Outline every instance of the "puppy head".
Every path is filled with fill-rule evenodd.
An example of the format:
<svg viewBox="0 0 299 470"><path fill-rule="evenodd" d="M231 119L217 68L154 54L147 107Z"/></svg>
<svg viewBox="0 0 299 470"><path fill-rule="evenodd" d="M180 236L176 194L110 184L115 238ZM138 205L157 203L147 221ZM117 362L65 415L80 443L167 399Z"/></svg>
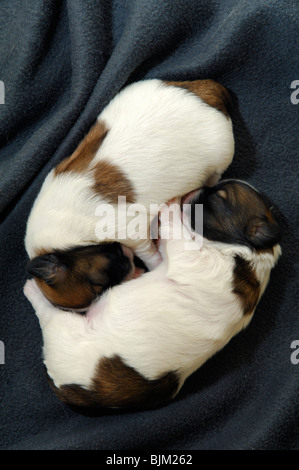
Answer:
<svg viewBox="0 0 299 470"><path fill-rule="evenodd" d="M194 230L194 204L203 204L203 236L208 239L225 243L244 245L256 250L261 250L270 249L280 241L280 228L272 210L271 204L264 195L261 194L248 184L237 180L226 180L211 188L205 188L199 191L193 198L191 202L191 225Z"/></svg>
<svg viewBox="0 0 299 470"><path fill-rule="evenodd" d="M35 277L37 284L48 300L56 306L67 309L85 309L106 289L120 283L130 277L135 268L132 261L133 256L130 250L123 247L118 242L110 243L75 248L63 251L57 251L36 257L28 263L28 272Z"/></svg>

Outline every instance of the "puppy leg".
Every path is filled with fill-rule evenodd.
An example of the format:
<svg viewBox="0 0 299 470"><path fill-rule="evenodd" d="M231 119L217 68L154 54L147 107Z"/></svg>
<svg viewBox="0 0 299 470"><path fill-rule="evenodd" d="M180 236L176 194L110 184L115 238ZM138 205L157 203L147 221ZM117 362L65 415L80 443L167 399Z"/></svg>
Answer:
<svg viewBox="0 0 299 470"><path fill-rule="evenodd" d="M135 253L145 264L149 270L151 270L158 266L161 263L162 259L161 255L153 241L153 240L149 239L147 240L141 241L135 248Z"/></svg>
<svg viewBox="0 0 299 470"><path fill-rule="evenodd" d="M42 328L53 316L55 314L60 312L59 309L55 308L46 298L40 290L35 280L31 279L32 280L27 280L24 286L23 290L24 294L31 304L34 309L39 321Z"/></svg>
<svg viewBox="0 0 299 470"><path fill-rule="evenodd" d="M179 199L174 199L170 204L163 207L160 212L160 241L159 248L162 254L163 258L167 258L169 267L172 264L178 264L180 261L190 257L194 257L194 251L200 250L200 244L197 239L194 238L194 233L191 233L189 229L183 224L181 207Z"/></svg>
<svg viewBox="0 0 299 470"><path fill-rule="evenodd" d="M23 290L24 294L26 297L30 302L35 310L51 306L51 303L48 301L39 288L35 280L31 279L32 280L27 280L24 286Z"/></svg>
<svg viewBox="0 0 299 470"><path fill-rule="evenodd" d="M212 187L216 185L219 181L222 175L219 173L215 173L209 177L205 183L205 186Z"/></svg>
<svg viewBox="0 0 299 470"><path fill-rule="evenodd" d="M169 244L181 244L188 239L188 232L184 226L182 222L182 218L181 207L179 198L173 198L169 203L164 205L161 209L159 215L159 223L160 221L159 234L160 246L164 247Z"/></svg>

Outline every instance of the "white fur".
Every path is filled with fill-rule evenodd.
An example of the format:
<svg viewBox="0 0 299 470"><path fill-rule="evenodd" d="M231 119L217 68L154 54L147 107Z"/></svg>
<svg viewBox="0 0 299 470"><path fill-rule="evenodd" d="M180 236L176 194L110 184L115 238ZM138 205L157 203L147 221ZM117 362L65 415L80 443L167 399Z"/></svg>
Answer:
<svg viewBox="0 0 299 470"><path fill-rule="evenodd" d="M212 176L216 182L232 161L234 150L234 142L231 120L219 111L203 102L199 97L179 87L167 86L161 80L147 80L129 86L116 96L97 118L106 124L109 131L92 162L91 166L102 160L117 165L131 183L136 194L136 202L144 205L148 209L150 204L164 203L174 197L182 195L203 185ZM64 173L54 177L54 169L48 175L32 209L28 222L25 244L30 259L41 249L49 251L99 243L95 230L99 217L95 215L97 206L108 202L104 196L95 195L91 188L93 184L92 175L86 167L86 174ZM158 260L150 240L127 240L126 244L132 248L146 263L150 268L156 265ZM115 236L111 233L111 239L115 241Z"/></svg>
<svg viewBox="0 0 299 470"><path fill-rule="evenodd" d="M90 307L86 317L56 309L42 295L34 281L27 281L24 291L36 311L42 330L44 342L44 361L50 375L57 386L69 383L77 383L85 387L89 386L99 360L104 357L110 357L116 354L120 355L127 364L135 369L148 379L154 379L164 372L177 371L180 379L179 389L185 379L221 348L252 319L252 314L243 316L241 301L232 291L234 255L240 254L253 264L261 284L261 295L265 289L270 273L280 254L280 248L277 244L274 250L274 256L270 253L257 254L251 252L248 248L207 241L199 236L193 239L194 250L184 250L185 240L163 239L168 227L182 224L180 210L176 209L173 222L168 222L167 217L161 217L161 241L160 246L163 262L155 269L139 278L115 287L106 293ZM166 207L163 211L167 213L170 209Z"/></svg>

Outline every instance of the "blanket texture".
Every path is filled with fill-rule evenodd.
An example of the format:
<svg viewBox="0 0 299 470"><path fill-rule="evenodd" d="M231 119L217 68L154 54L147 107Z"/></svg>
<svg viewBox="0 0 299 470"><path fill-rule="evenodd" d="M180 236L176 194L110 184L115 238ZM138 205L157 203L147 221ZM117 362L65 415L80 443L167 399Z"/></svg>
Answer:
<svg viewBox="0 0 299 470"><path fill-rule="evenodd" d="M1 238L0 255L1 272L0 361L0 448L7 449L191 450L196 449L299 449L298 397L299 381L299 308L296 287L296 254L298 250L298 149L299 93L298 42L299 4L297 0L86 0L36 0L20 1L2 0L0 4L0 173ZM283 229L282 258L272 274L270 283L247 330L240 333L220 352L188 379L180 394L171 404L155 410L123 413L102 410L96 414L78 411L59 402L49 387L44 374L41 354L42 338L37 318L22 291L26 278L26 254L23 241L29 211L49 170L73 151L105 105L127 84L149 78L176 80L212 78L228 87L233 97L233 119L236 142L235 159L225 176L244 179L269 196L276 206Z"/></svg>

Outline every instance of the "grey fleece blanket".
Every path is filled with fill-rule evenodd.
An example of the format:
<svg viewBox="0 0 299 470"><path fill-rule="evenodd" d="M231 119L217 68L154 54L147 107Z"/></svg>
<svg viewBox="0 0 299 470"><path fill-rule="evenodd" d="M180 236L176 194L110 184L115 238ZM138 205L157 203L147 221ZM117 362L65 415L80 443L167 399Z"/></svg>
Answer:
<svg viewBox="0 0 299 470"><path fill-rule="evenodd" d="M2 1L0 5L0 195L1 219L0 238L1 294L0 319L0 448L5 449L67 449L132 450L259 449L299 449L298 403L299 375L299 323L297 267L298 241L298 180L299 66L298 56L299 4L297 0L52 0ZM101 110L125 84L148 78L179 80L213 78L228 87L233 97L233 119L236 142L235 160L225 176L244 179L268 195L276 205L283 229L282 258L272 274L270 283L248 329L238 335L220 352L189 378L178 397L171 404L155 410L121 413L102 410L95 414L78 411L59 402L50 389L44 375L41 354L41 332L34 312L22 292L26 277L26 256L23 241L29 211L46 175L51 168L74 150Z"/></svg>

